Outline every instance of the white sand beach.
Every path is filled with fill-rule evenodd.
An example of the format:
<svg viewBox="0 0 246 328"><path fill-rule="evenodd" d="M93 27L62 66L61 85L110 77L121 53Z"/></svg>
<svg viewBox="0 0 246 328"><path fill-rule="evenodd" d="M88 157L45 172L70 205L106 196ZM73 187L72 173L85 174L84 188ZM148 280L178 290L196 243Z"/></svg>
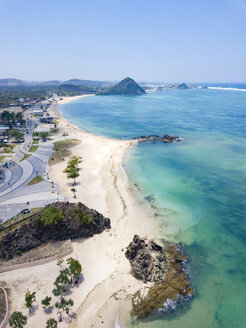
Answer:
<svg viewBox="0 0 246 328"><path fill-rule="evenodd" d="M66 132L70 138L77 138L81 140L79 144L70 149L73 155L82 156L81 173L76 185L77 199L73 198L72 187L71 183L63 172L67 161L53 165L49 169L49 175L59 184L61 193L67 197L70 202L82 202L87 206L100 212L111 220L111 229L87 239L77 239L72 242L73 250L72 256L76 258L81 262L83 270L83 281L77 286L73 288L70 296L74 301L73 311L77 314L70 323L63 320L58 327L115 327L115 320L120 321L120 314L128 294L133 294L142 284L130 275L130 265L124 254L126 248L133 238L134 234L151 237L155 236L158 232L151 216L151 210L137 200L121 166L125 151L132 145L133 141L116 140L94 135L83 131L74 126L64 119L57 111L57 104L53 104L50 109L50 115L59 116L59 123L60 133ZM4 282L9 291L11 312L16 310L23 311L28 317L27 327L44 327L47 319L51 317L57 318L56 309L53 309L52 314L48 314L42 309L41 300L48 295L52 296L53 283L59 271L55 261L35 267L17 270L0 274L0 282ZM34 313L29 315L23 306L25 293L28 289L37 292L37 305ZM61 101L62 103L75 99L70 97ZM54 306L54 296L52 302Z"/></svg>

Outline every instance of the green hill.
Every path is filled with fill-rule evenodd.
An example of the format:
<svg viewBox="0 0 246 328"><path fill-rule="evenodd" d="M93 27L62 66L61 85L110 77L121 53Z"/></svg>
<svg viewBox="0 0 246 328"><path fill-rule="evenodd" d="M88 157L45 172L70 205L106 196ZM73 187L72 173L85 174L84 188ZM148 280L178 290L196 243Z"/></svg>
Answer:
<svg viewBox="0 0 246 328"><path fill-rule="evenodd" d="M141 95L146 93L144 89L137 84L134 80L128 77L127 77L114 86L107 89L103 91L97 93L97 95Z"/></svg>

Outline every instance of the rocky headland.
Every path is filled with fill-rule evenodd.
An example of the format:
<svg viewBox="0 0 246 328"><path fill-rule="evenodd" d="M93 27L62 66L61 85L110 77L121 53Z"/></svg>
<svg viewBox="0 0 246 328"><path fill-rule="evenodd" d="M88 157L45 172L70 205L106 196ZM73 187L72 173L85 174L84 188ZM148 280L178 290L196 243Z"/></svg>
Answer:
<svg viewBox="0 0 246 328"><path fill-rule="evenodd" d="M102 232L106 229L110 229L110 219L106 218L96 210L90 209L83 204L79 202L75 204L67 202L58 202L49 206L48 206L40 212L34 215L29 219L12 226L1 232L0 239L0 259L4 260L8 260L21 253L32 249L39 246L44 243L70 239L72 240L78 238L85 237L89 237ZM60 215L60 219L52 224L44 224L43 220L42 220L45 209L54 207L59 210Z"/></svg>
<svg viewBox="0 0 246 328"><path fill-rule="evenodd" d="M145 282L147 286L144 290L140 290L132 297L132 315L138 319L142 319L155 311L168 309L168 305L170 302L173 304L181 300L191 299L194 295L194 290L189 281L184 265L187 260L186 256L182 250L178 245L163 240L161 245L159 245L153 241L135 235L125 254L130 263L133 276Z"/></svg>

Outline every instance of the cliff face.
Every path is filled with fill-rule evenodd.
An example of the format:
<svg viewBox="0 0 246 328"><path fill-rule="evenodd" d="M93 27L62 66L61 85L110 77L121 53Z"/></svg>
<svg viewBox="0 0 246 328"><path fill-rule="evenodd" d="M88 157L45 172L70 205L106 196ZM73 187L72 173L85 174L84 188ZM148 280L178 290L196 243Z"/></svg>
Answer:
<svg viewBox="0 0 246 328"><path fill-rule="evenodd" d="M109 88L104 91L97 93L97 95L141 95L146 93L144 89L137 84L134 80L128 77L127 77L114 86L110 88Z"/></svg>
<svg viewBox="0 0 246 328"><path fill-rule="evenodd" d="M78 204L59 202L51 205L56 207L62 211L63 218L55 224L45 226L40 219L41 219L41 214L37 214L28 221L20 226L12 229L13 230L3 234L0 239L0 259L7 260L12 258L19 252L24 252L40 245L45 242L62 240L79 238L80 237L90 237L103 231L110 228L110 219L106 218L101 214L95 210L90 209L81 203L76 203ZM79 213L84 213L90 218L89 223L85 222L81 222L78 218Z"/></svg>

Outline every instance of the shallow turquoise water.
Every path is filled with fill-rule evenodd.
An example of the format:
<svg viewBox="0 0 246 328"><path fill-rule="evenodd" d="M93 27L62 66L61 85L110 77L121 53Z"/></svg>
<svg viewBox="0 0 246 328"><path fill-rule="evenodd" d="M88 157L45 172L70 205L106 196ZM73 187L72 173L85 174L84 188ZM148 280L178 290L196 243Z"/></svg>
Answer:
<svg viewBox="0 0 246 328"><path fill-rule="evenodd" d="M131 182L136 183L141 192L141 198L148 197L158 217L154 218L162 226L163 236L182 243L191 260L188 266L191 279L196 291L196 296L192 302L180 305L176 312L165 315L159 314L137 324L136 327L159 328L171 328L226 327L246 328L245 306L246 302L246 149L246 92L204 89L200 90L169 91L150 94L138 97L120 97L114 96L88 97L60 106L63 115L74 123L95 133L117 138L129 138L141 135L167 133L184 137L182 143L168 144L142 144L131 149L126 156L124 165ZM126 316L126 326L132 325Z"/></svg>

